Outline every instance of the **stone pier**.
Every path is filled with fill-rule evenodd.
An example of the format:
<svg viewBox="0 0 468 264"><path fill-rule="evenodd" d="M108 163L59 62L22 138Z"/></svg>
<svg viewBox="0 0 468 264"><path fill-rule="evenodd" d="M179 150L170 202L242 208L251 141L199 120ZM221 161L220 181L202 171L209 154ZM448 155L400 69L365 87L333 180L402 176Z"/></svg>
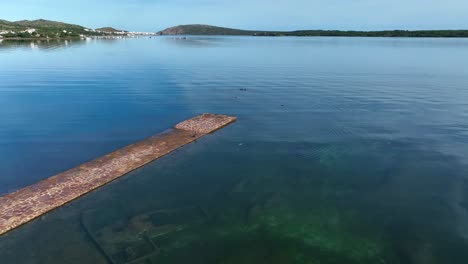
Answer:
<svg viewBox="0 0 468 264"><path fill-rule="evenodd" d="M6 195L0 198L0 236L45 214L50 211L66 204L110 182L119 178L132 171L168 154L177 149L236 121L236 117L232 117L224 115L204 114L177 124L173 129L128 146L59 174L46 179L35 184Z"/></svg>

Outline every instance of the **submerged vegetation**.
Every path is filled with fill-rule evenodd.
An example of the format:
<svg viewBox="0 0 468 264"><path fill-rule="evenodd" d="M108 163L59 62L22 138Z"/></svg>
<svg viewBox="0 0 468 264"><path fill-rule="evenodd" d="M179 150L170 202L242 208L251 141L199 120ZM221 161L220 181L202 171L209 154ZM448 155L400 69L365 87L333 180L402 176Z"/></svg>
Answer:
<svg viewBox="0 0 468 264"><path fill-rule="evenodd" d="M62 257L73 263L70 257L77 252L96 252L102 261L93 260L88 263L129 264L159 263L164 264L238 264L428 264L445 263L466 264L468 243L457 234L458 221L451 212L454 184L441 184L448 177L455 182L460 168L456 161L436 153L424 154L406 143L391 143L375 141L370 143L362 142L351 145L319 144L274 145L251 143L252 149L242 152L242 157L233 153L207 152L171 163L171 159L140 172L138 177L129 177L124 184L116 184L106 191L99 192L81 201L75 214L55 212L56 216L41 223L34 233L24 232L24 239L34 236L42 237L36 232L46 232L43 236L70 241L75 236L75 245ZM5 241L0 241L1 257L5 260L18 258ZM32 252L34 259L42 259L54 254L56 259L60 259L52 248L43 247L40 254ZM227 165L221 161L228 159L245 165L250 160L249 167ZM266 161L258 150L268 150L276 154ZM300 155L314 149L321 154L314 157ZM424 176L429 185L420 184L418 178ZM409 162L408 156L419 156L420 160ZM208 161L218 165L209 166L210 172L203 165ZM27 246L30 242L19 240L16 245ZM433 162L445 158L444 166ZM77 241L89 241L80 247ZM434 193L447 194L434 198ZM80 226L69 226L78 221ZM282 166L271 166L281 162ZM83 232L73 236L73 232Z"/></svg>
<svg viewBox="0 0 468 264"><path fill-rule="evenodd" d="M163 184L150 183L152 173L134 178L143 181L135 185L117 186L111 191L120 202L109 203L104 201L94 209L85 208L81 213L80 222L88 237L110 264L178 263L223 264L243 263L248 264L343 264L424 264L445 263L462 264L468 257L468 243L447 226L454 225L450 210L452 196L433 197L433 193L451 193L450 185L437 184L443 171L455 181L459 165L454 161L442 166L433 162L441 154L422 154L413 146L401 143L364 142L341 146L333 144L305 145L253 145L251 151L241 153L254 161L247 167L211 166L212 174L201 176L202 169L195 166L206 162L205 157L182 161L172 165ZM274 160L263 160L255 147L272 151L285 148L293 152L276 153ZM237 160L241 165L248 162L235 154L225 154L220 159ZM322 153L315 158L305 157L300 154L312 148ZM412 181L423 175L431 185L422 186ZM128 195L132 195L137 185L140 195L122 203ZM422 157L417 163L407 162L409 155ZM216 161L217 152L207 153L208 160ZM404 185L406 189L394 190L395 185ZM281 160L282 166L271 166ZM194 180L186 175L199 175ZM420 166L417 174L413 166ZM172 173L175 167L181 171Z"/></svg>

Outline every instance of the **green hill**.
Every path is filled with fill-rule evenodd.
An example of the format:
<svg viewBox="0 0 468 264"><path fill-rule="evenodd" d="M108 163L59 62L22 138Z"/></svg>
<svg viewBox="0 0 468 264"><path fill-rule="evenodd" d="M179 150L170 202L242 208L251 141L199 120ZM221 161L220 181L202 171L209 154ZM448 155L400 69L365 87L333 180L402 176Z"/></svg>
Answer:
<svg viewBox="0 0 468 264"><path fill-rule="evenodd" d="M0 31L5 30L11 30L16 28L19 27L23 28L23 27L19 25L15 25L15 23L9 21L3 20L0 19Z"/></svg>
<svg viewBox="0 0 468 264"><path fill-rule="evenodd" d="M84 27L82 26L60 22L53 21L41 19L37 20L24 20L13 22L15 24L22 26L36 28L50 28L71 29L75 29L79 30L80 29L84 29Z"/></svg>
<svg viewBox="0 0 468 264"><path fill-rule="evenodd" d="M112 27L103 27L101 28L97 28L96 31L108 33L124 32L126 32L128 31L116 29Z"/></svg>
<svg viewBox="0 0 468 264"><path fill-rule="evenodd" d="M12 22L0 19L0 38L53 38L70 38L82 36L110 36L117 35L121 36L126 34L129 32L109 27L105 27L94 30L78 25L60 22L41 19L37 20L24 20Z"/></svg>
<svg viewBox="0 0 468 264"><path fill-rule="evenodd" d="M65 23L41 19L37 20L24 20L12 22L4 20L0 20L0 29L1 35L5 38L21 38L48 37L53 38L60 37L58 38L71 37L77 37L81 35L89 36L100 35L98 33L79 25Z"/></svg>
<svg viewBox="0 0 468 264"><path fill-rule="evenodd" d="M256 32L252 31L235 29L219 27L215 26L195 24L196 25L182 25L174 27L169 28L162 31L158 32L159 35L252 35Z"/></svg>

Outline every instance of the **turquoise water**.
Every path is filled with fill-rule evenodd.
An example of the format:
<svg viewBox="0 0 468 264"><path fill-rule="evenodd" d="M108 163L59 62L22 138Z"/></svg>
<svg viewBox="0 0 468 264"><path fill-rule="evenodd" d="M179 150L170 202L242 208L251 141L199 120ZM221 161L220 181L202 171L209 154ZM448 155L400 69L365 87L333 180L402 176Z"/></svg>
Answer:
<svg viewBox="0 0 468 264"><path fill-rule="evenodd" d="M30 43L2 41L0 49L0 193L7 193L171 127L175 123L205 111L238 116L239 121L66 206L0 238L1 263L309 263L400 263L405 264L468 263L468 89L468 40L456 39L305 38L195 37L184 39L161 38L147 39L105 40Z"/></svg>

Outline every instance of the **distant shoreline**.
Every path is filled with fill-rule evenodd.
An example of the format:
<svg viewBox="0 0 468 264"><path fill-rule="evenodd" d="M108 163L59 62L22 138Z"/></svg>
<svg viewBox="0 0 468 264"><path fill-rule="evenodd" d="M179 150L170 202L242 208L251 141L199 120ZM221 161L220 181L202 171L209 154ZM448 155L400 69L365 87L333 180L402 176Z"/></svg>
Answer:
<svg viewBox="0 0 468 264"><path fill-rule="evenodd" d="M399 37L406 38L468 38L468 30L416 30L412 31L408 30L393 30L371 31L355 31L351 30L347 31L335 30L306 30L284 31L271 31L245 30L220 27L208 25L201 25L195 24L193 25L182 25L165 29L157 33L159 35L202 35L207 36L211 35L216 36L258 36L281 37L285 36L302 37L382 37L395 38Z"/></svg>

